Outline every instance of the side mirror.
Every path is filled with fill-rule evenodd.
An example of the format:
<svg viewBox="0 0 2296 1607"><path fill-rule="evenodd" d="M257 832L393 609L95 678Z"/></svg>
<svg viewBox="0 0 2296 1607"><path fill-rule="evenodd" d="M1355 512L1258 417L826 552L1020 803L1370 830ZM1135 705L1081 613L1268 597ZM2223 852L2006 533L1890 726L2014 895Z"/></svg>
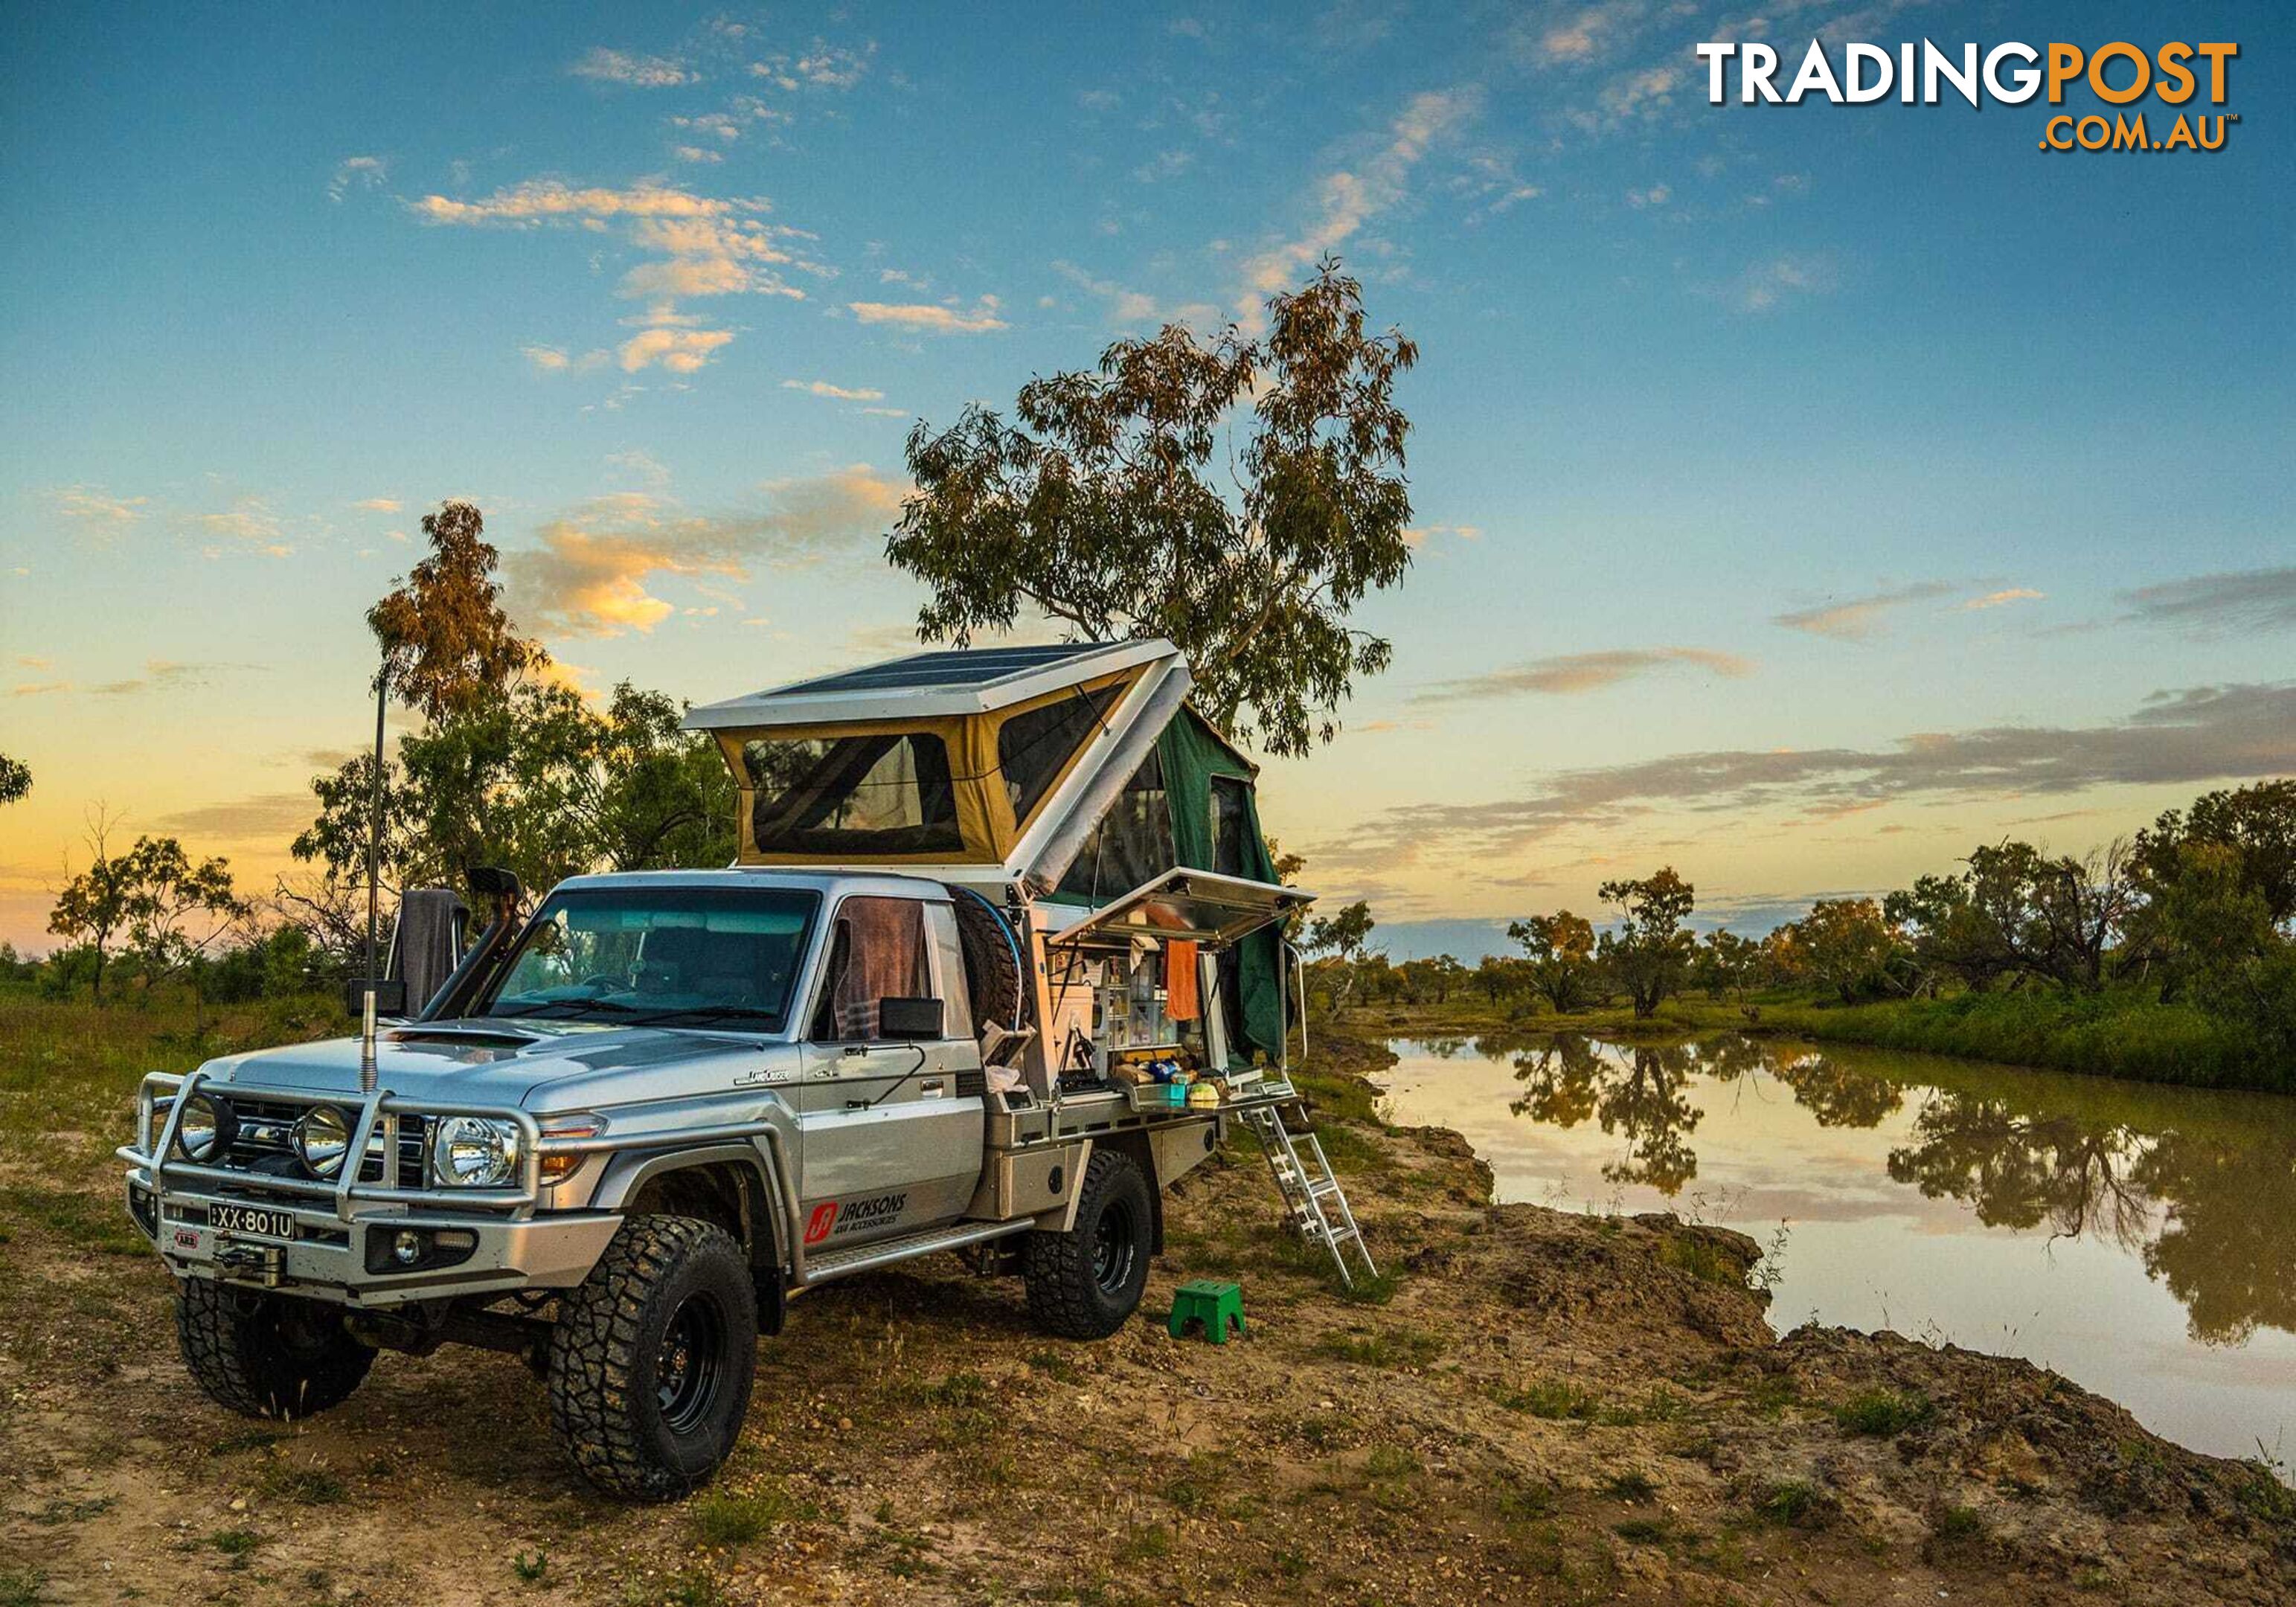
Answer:
<svg viewBox="0 0 2296 1607"><path fill-rule="evenodd" d="M375 980L354 979L344 983L344 1002L346 1012L354 1021L364 1020L365 996L371 990L374 993L377 1017L404 1017L406 1013L406 987L404 980L393 979Z"/></svg>
<svg viewBox="0 0 2296 1607"><path fill-rule="evenodd" d="M881 998L879 1005L879 1036L885 1039L907 1040L937 1040L944 1036L944 1001L934 997L886 997Z"/></svg>

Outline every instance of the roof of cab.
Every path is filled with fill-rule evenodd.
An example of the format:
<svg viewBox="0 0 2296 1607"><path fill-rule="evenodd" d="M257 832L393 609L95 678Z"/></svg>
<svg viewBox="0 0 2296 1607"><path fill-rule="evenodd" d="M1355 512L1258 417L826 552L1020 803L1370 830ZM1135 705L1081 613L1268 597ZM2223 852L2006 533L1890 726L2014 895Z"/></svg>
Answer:
<svg viewBox="0 0 2296 1607"><path fill-rule="evenodd" d="M933 651L806 680L692 709L684 721L685 729L710 730L984 714L1095 678L1180 654L1169 642L1148 640Z"/></svg>
<svg viewBox="0 0 2296 1607"><path fill-rule="evenodd" d="M818 892L832 897L867 895L947 902L953 897L944 884L932 879L877 870L786 869L741 866L727 868L599 873L567 878L552 891L600 891L619 888L783 890Z"/></svg>

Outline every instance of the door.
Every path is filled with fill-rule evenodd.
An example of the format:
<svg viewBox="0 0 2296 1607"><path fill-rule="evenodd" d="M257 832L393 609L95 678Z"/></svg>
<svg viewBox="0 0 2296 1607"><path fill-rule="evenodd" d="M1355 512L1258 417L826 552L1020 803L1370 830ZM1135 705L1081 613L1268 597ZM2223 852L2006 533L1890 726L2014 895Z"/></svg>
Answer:
<svg viewBox="0 0 2296 1607"><path fill-rule="evenodd" d="M808 1254L849 1246L949 1222L964 1214L978 1183L984 1147L984 1088L952 913L947 905L902 898L852 897L840 904L828 933L825 965L812 1003L803 1076L797 1090L800 1127L800 1227ZM884 998L940 999L943 1033L935 1039L887 1038L878 1019Z"/></svg>

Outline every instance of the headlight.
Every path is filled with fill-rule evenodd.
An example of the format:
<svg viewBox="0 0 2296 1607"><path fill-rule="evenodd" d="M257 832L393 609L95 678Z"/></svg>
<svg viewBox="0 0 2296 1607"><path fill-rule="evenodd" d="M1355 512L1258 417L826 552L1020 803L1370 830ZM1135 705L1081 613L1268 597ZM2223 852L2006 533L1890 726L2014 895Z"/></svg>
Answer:
<svg viewBox="0 0 2296 1607"><path fill-rule="evenodd" d="M520 1149L518 1128L512 1123L472 1116L455 1116L440 1119L431 1145L432 1173L437 1183L445 1186L504 1187L517 1183Z"/></svg>
<svg viewBox="0 0 2296 1607"><path fill-rule="evenodd" d="M176 1132L176 1145L186 1159L201 1165L218 1159L228 1150L236 1135L236 1119L228 1103L197 1092L184 1103Z"/></svg>
<svg viewBox="0 0 2296 1607"><path fill-rule="evenodd" d="M334 1106L315 1105L296 1122L292 1136L295 1148L306 1168L318 1178L331 1178L340 1171L349 1145L349 1121L344 1112Z"/></svg>

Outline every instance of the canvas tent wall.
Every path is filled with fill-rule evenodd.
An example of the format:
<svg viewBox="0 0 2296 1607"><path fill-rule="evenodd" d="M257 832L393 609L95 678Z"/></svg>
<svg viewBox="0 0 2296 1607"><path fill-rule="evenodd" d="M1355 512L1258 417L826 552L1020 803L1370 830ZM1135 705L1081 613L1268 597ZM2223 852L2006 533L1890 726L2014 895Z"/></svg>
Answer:
<svg viewBox="0 0 2296 1607"><path fill-rule="evenodd" d="M1190 681L1183 656L1168 643L1153 641L929 652L693 709L685 724L715 736L742 790L741 863L765 865L879 865L977 885L994 881L1082 914L1177 866L1274 883L1275 876L1253 798L1257 768L1185 701ZM1280 931L1269 928L1240 942L1230 973L1239 1045L1280 1055L1283 1033Z"/></svg>

